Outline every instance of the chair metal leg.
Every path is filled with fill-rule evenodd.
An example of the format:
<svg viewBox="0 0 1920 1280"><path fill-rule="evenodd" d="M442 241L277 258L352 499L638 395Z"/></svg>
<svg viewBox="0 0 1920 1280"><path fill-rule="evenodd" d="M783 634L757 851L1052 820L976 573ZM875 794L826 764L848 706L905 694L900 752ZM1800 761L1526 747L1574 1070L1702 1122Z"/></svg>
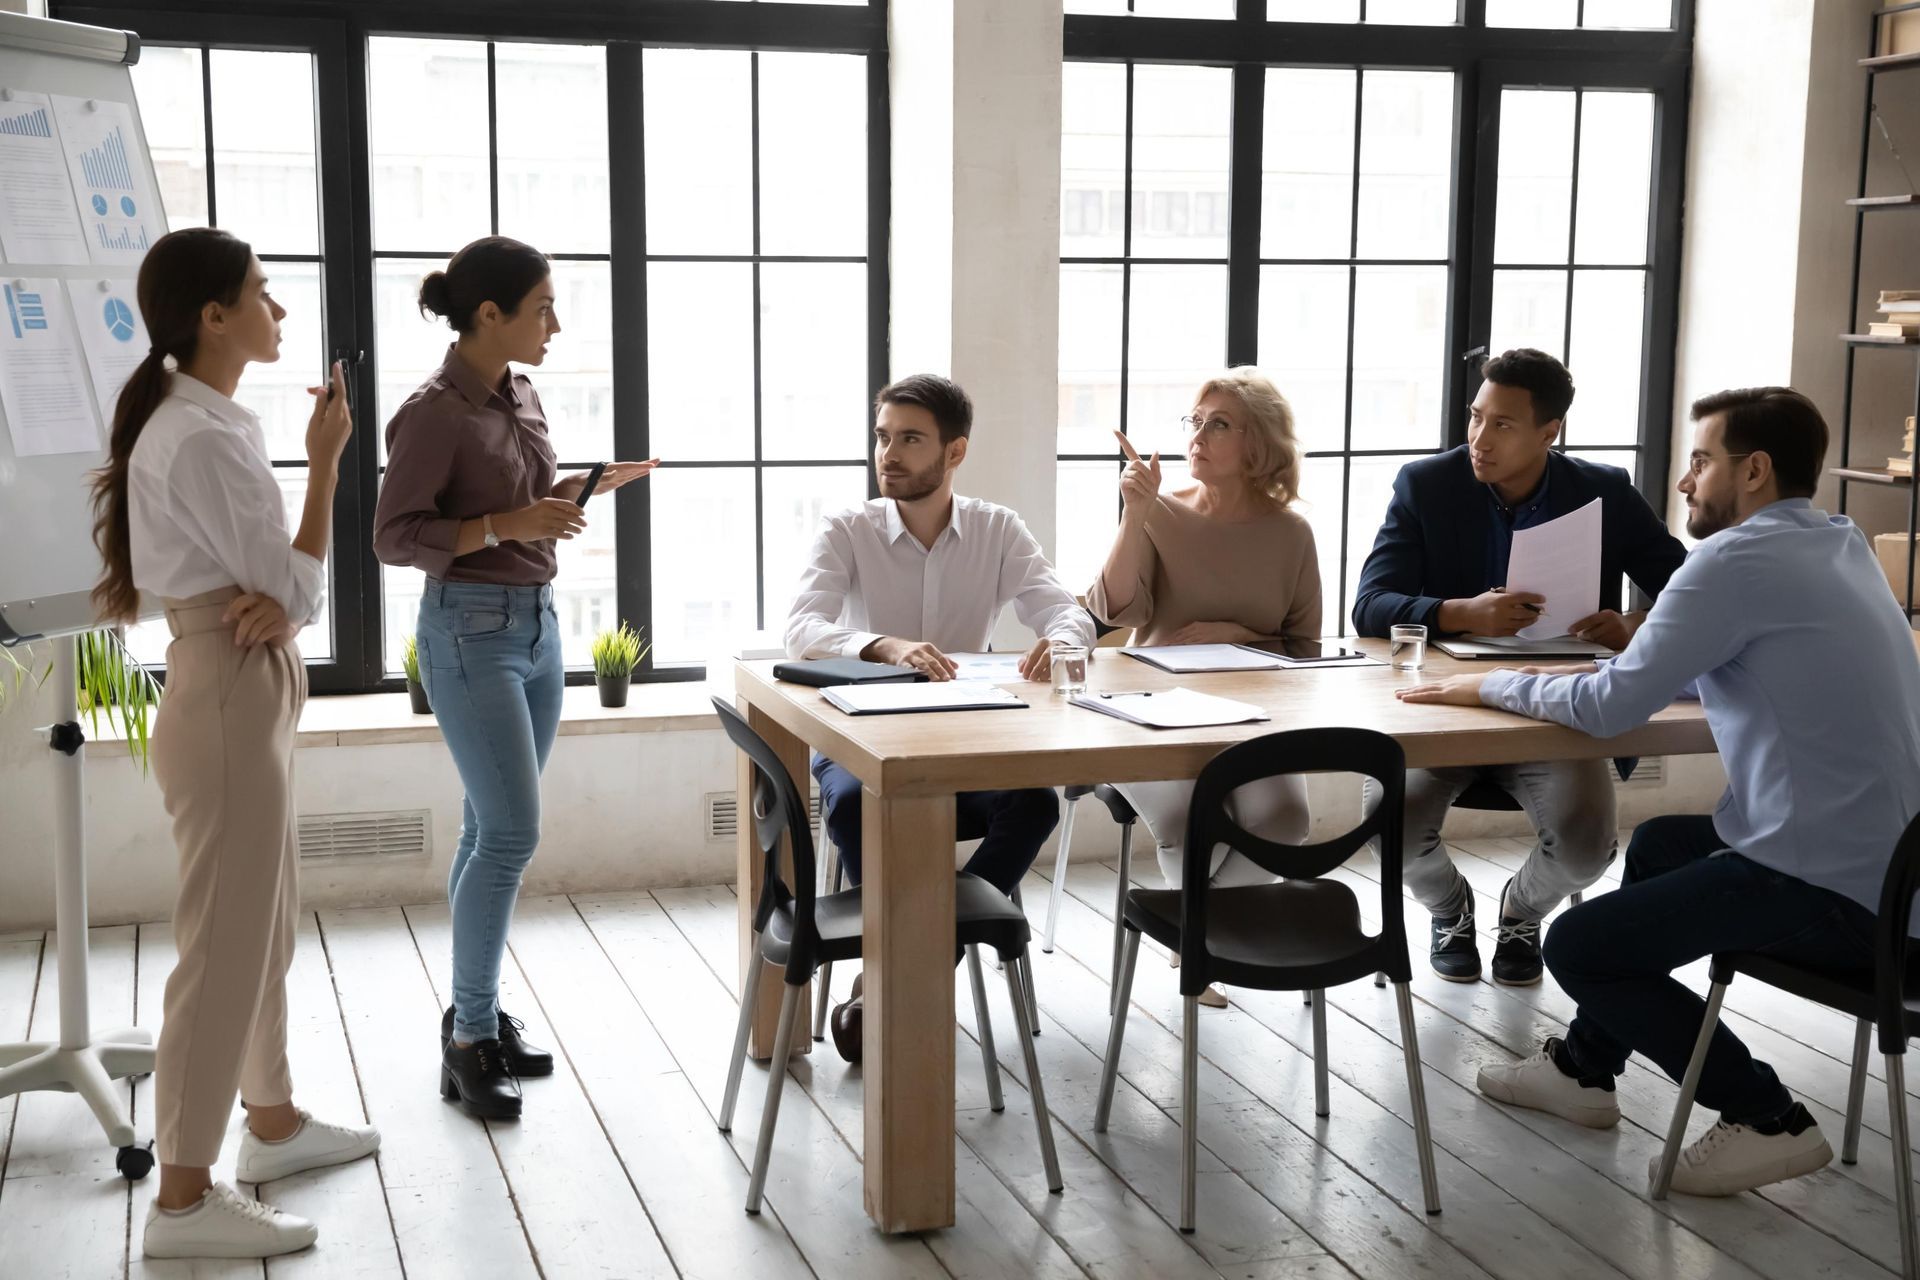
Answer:
<svg viewBox="0 0 1920 1280"><path fill-rule="evenodd" d="M1015 962L1022 968L1021 977L1026 996L1027 1006L1032 1035L1038 1035L1040 1031L1037 1003L1036 988L1033 975L1030 951L1023 951ZM1016 884L1011 892L1010 897L1014 904L1024 912L1020 886Z"/></svg>
<svg viewBox="0 0 1920 1280"><path fill-rule="evenodd" d="M1583 895L1581 891L1576 891L1571 895L1570 904L1574 906L1582 905Z"/></svg>
<svg viewBox="0 0 1920 1280"><path fill-rule="evenodd" d="M1716 982L1711 986L1706 1010L1693 1052L1683 1077L1680 1091L1651 1191L1651 1199L1657 1201L1666 1199L1693 1105L1699 1079L1714 1030L1717 1026L1727 984Z"/></svg>
<svg viewBox="0 0 1920 1280"><path fill-rule="evenodd" d="M1183 999L1183 1059L1182 1082L1182 1189L1180 1231L1191 1234L1195 1229L1195 1210L1197 1171L1198 996L1190 996Z"/></svg>
<svg viewBox="0 0 1920 1280"><path fill-rule="evenodd" d="M822 963L816 974L817 992L811 1035L814 1041L823 1041L828 1013L830 1007L832 962ZM844 868L834 849L825 839L824 815L821 822L822 839L819 847L827 851L827 860L830 866L829 877L830 893L841 892Z"/></svg>
<svg viewBox="0 0 1920 1280"><path fill-rule="evenodd" d="M1441 1212L1428 1112L1409 983L1394 983L1406 1066L1426 1214L1436 1215Z"/></svg>
<svg viewBox="0 0 1920 1280"><path fill-rule="evenodd" d="M1044 1167L1050 1192L1059 1193L1063 1186L1037 1054L1032 1043L1033 1037L1025 1013L1030 995L1023 990L1022 966L1007 966L1006 974L1033 1105Z"/></svg>
<svg viewBox="0 0 1920 1280"><path fill-rule="evenodd" d="M1916 1232L1913 1186L1913 1168L1904 1073L1904 1052L1885 1054L1885 1070L1890 1108L1891 1136L1894 1147L1895 1200L1900 1219L1903 1276L1908 1280L1920 1278L1920 1236Z"/></svg>
<svg viewBox="0 0 1920 1280"><path fill-rule="evenodd" d="M1383 988L1387 986L1387 979L1384 971L1376 971L1374 978L1374 986L1377 988Z"/></svg>
<svg viewBox="0 0 1920 1280"><path fill-rule="evenodd" d="M1119 979L1124 945L1126 901L1130 890L1131 858L1134 824L1128 821L1121 829L1113 929L1113 952L1110 973L1110 1013L1116 1014L1126 1006L1119 994Z"/></svg>
<svg viewBox="0 0 1920 1280"><path fill-rule="evenodd" d="M769 1064L768 1087L748 1190L745 1212L756 1215L760 1210L773 1138L783 1092L784 1080L792 1045L794 1021L801 987L783 984L784 990L772 1058Z"/></svg>
<svg viewBox="0 0 1920 1280"><path fill-rule="evenodd" d="M740 1011L718 1125L720 1132L730 1132L747 1052L752 1020L765 963L760 957L757 934L752 949L755 961L749 968L740 1004Z"/></svg>
<svg viewBox="0 0 1920 1280"><path fill-rule="evenodd" d="M1302 991L1303 999L1303 1004L1309 1007L1313 1006L1313 991L1310 989Z"/></svg>
<svg viewBox="0 0 1920 1280"><path fill-rule="evenodd" d="M1857 1020L1841 1158L1843 1164L1852 1165L1857 1163L1859 1140L1861 1129L1868 1056L1871 1050L1872 1020L1863 1018Z"/></svg>
<svg viewBox="0 0 1920 1280"><path fill-rule="evenodd" d="M1310 990L1307 995L1312 1008L1315 1087L1315 1114L1323 1118L1330 1115L1325 990Z"/></svg>
<svg viewBox="0 0 1920 1280"><path fill-rule="evenodd" d="M1049 954L1053 952L1057 919L1064 894L1064 877L1068 869L1069 854L1078 800L1071 799L1064 802L1064 811L1060 823L1056 858L1050 893L1045 929L1041 941L1041 950Z"/></svg>
<svg viewBox="0 0 1920 1280"><path fill-rule="evenodd" d="M978 1031L978 1038L986 1080L990 1109L997 1114L1005 1109L990 1014L977 945L968 945L965 951Z"/></svg>
<svg viewBox="0 0 1920 1280"><path fill-rule="evenodd" d="M1107 1128L1118 1065L1124 1037L1126 1018L1141 936L1140 932L1129 929L1126 936L1118 987L1118 1007L1112 1015L1108 1049L1104 1060L1093 1128L1096 1133L1104 1133Z"/></svg>

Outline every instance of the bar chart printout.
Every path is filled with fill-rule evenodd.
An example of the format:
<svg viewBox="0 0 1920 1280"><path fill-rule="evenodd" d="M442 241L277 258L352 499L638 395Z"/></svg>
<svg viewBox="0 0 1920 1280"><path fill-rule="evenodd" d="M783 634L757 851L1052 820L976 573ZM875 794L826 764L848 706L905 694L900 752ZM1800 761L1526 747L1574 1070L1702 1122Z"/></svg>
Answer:
<svg viewBox="0 0 1920 1280"><path fill-rule="evenodd" d="M90 260L69 179L53 126L51 101L46 95L10 88L0 100L0 257L10 264L84 264Z"/></svg>
<svg viewBox="0 0 1920 1280"><path fill-rule="evenodd" d="M0 405L16 457L93 451L99 447L99 421L88 385L88 375L66 295L59 280L28 277L0 282Z"/></svg>
<svg viewBox="0 0 1920 1280"><path fill-rule="evenodd" d="M136 144L136 126L129 104L100 99L54 97L54 108L59 140L64 151L73 199L84 227L87 252L94 263L136 263L158 234L160 225L152 177L142 149Z"/></svg>

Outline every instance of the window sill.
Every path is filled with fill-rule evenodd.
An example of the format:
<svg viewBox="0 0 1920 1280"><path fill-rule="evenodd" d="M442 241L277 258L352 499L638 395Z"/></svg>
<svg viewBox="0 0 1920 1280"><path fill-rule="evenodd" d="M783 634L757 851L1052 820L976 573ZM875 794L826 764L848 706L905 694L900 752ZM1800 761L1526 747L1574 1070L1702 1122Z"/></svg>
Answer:
<svg viewBox="0 0 1920 1280"><path fill-rule="evenodd" d="M605 708L599 705L597 689L592 685L568 686L564 692L559 734L563 737L714 729L719 721L709 702L709 685L697 682L633 685L626 708ZM442 736L433 715L413 715L406 692L310 698L303 712L296 742L300 748L382 745L439 741ZM123 732L102 722L98 737L84 713L80 722L89 735L88 754L96 758L123 758L129 755Z"/></svg>

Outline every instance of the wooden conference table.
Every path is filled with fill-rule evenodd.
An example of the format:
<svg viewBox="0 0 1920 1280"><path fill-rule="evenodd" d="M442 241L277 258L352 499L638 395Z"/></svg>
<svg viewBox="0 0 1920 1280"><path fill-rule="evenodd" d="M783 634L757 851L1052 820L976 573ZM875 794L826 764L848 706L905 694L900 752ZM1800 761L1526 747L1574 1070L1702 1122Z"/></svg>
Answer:
<svg viewBox="0 0 1920 1280"><path fill-rule="evenodd" d="M827 703L817 689L776 682L769 662L740 663L736 670L737 705L780 755L797 783L807 779L809 747L828 755L863 781L865 1208L884 1232L950 1227L955 1205L954 897L956 792L1194 777L1212 756L1229 744L1285 729L1363 725L1398 739L1411 767L1482 765L1542 760L1705 753L1715 747L1698 704L1674 704L1637 729L1609 740L1491 709L1404 704L1393 693L1417 679L1384 666L1174 676L1107 649L1090 666L1090 688L1117 691L1187 687L1259 705L1272 717L1267 723L1159 731L1069 705L1043 684L1010 685L1031 705L1025 710L849 717ZM751 917L763 876L749 823L741 822L739 844L741 964L752 963ZM763 977L751 1052L759 1059L770 1055L782 979L776 969ZM1430 649L1421 680L1497 665L1457 661ZM751 769L740 756L739 812L751 813ZM802 999L795 1044L807 1045L808 1000ZM1384 641L1344 641L1384 658Z"/></svg>

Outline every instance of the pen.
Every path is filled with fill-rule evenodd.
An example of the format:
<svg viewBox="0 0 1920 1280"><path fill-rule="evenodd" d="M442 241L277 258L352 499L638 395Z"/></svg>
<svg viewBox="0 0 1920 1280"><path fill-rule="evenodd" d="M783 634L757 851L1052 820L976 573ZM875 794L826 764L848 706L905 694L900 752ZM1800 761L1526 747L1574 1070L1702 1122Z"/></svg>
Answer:
<svg viewBox="0 0 1920 1280"><path fill-rule="evenodd" d="M1097 695L1102 698L1109 698L1125 696L1152 696L1152 691L1139 690L1137 691L1123 691L1101 692Z"/></svg>

